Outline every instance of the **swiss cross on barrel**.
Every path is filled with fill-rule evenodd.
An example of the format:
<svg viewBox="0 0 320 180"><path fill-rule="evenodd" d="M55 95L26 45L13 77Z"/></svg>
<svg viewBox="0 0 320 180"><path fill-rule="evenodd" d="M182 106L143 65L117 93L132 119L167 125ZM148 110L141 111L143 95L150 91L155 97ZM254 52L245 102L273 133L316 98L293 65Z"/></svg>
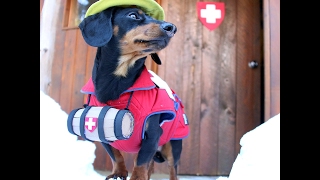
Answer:
<svg viewBox="0 0 320 180"><path fill-rule="evenodd" d="M210 30L214 30L215 29L220 25L224 18L225 12L225 7L224 3L220 2L197 2L197 11L198 17L202 24Z"/></svg>
<svg viewBox="0 0 320 180"><path fill-rule="evenodd" d="M92 132L96 129L97 125L97 118L87 117L85 119L85 127L88 131Z"/></svg>

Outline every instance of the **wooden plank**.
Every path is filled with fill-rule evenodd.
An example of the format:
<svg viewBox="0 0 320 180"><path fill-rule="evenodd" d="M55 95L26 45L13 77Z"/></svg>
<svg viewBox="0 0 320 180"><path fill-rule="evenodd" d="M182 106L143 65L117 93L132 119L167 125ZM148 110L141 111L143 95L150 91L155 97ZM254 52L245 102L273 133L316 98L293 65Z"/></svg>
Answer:
<svg viewBox="0 0 320 180"><path fill-rule="evenodd" d="M255 69L250 68L248 65L249 61L256 60L260 64L262 64L261 57L261 51L260 16L260 0L245 0L238 3L237 12L237 67L236 72L237 82L236 86L237 94L236 110L237 114L236 129L236 140L235 138L236 153L238 153L240 149L240 145L239 143L242 136L247 132L251 130L260 124L261 117L260 114L261 84L261 66Z"/></svg>
<svg viewBox="0 0 320 180"><path fill-rule="evenodd" d="M66 35L66 31L62 30L62 25L61 21L56 21L58 22L56 30L55 42L54 49L54 56L52 66L51 78L51 82L50 87L48 91L48 95L57 102L60 103L60 96L61 82L61 78L64 56L64 50L65 50L63 45L65 41ZM57 18L62 20L63 18L63 12L65 8L65 3L59 2L61 3L60 5L59 12L56 13L58 17Z"/></svg>
<svg viewBox="0 0 320 180"><path fill-rule="evenodd" d="M263 18L264 24L264 75L265 79L264 80L264 95L265 93L264 102L264 121L268 120L272 117L280 112L280 0L263 0L263 10L264 14Z"/></svg>
<svg viewBox="0 0 320 180"><path fill-rule="evenodd" d="M270 46L271 42L270 41L270 20L271 22L270 14L271 8L270 10L270 5L269 0L263 0L263 20L264 24L263 26L264 42L263 40L264 46L264 95L264 118L265 120L270 118L271 106L271 102L270 81L271 74L269 73L271 72L270 67L271 69L270 60L270 54L271 56Z"/></svg>
<svg viewBox="0 0 320 180"><path fill-rule="evenodd" d="M64 28L68 28L69 23L69 19L71 12L71 0L65 0L67 1L63 1L64 6L64 10L62 12L63 16L62 23L62 27Z"/></svg>
<svg viewBox="0 0 320 180"><path fill-rule="evenodd" d="M96 47L90 46L88 45L87 57L86 64L86 75L85 79L86 81L89 80L89 79L92 75L92 70L94 63L96 55L97 49Z"/></svg>
<svg viewBox="0 0 320 180"><path fill-rule="evenodd" d="M87 51L86 68L85 73L86 71L85 76L85 81L84 81L85 83L89 80L92 75L92 70L95 59L96 54L97 50L97 48L92 46L87 45L88 47ZM84 104L87 103L87 96L84 96L83 98L83 102Z"/></svg>
<svg viewBox="0 0 320 180"><path fill-rule="evenodd" d="M280 0L270 0L270 43L271 41L270 48L270 92L271 90L270 99L270 114L268 115L268 119L265 119L266 121L272 117L280 113Z"/></svg>
<svg viewBox="0 0 320 180"><path fill-rule="evenodd" d="M220 75L221 71L220 66L221 56L219 52L221 43L220 38L223 34L220 29L220 27L215 30L211 31L201 24L198 25L203 28L199 31L202 35L202 52L200 56L202 60L201 75L201 110L200 141L200 156L201 162L199 162L200 169L198 173L205 175L217 174L219 162L218 152L219 138L218 131L219 119L219 105L220 99L219 95L220 90L219 83Z"/></svg>
<svg viewBox="0 0 320 180"><path fill-rule="evenodd" d="M68 24L67 27L70 28L75 27L75 21L77 18L77 12L76 14L77 8L77 3L79 2L71 0L69 1L70 5L70 9L69 7L70 12L68 12L69 14L70 15L66 17L68 17L68 22L67 20Z"/></svg>
<svg viewBox="0 0 320 180"><path fill-rule="evenodd" d="M82 37L81 31L78 29L76 29L76 40L74 46L76 47L74 57L74 64L73 69L74 67L72 78L72 85L73 83L72 90L72 96L70 100L70 108L73 109L83 107L83 104L84 94L81 93L80 90L85 83L86 72L86 68L87 54L88 46Z"/></svg>
<svg viewBox="0 0 320 180"><path fill-rule="evenodd" d="M198 21L196 16L194 16L195 10L195 1L169 1L163 0L161 1L166 13L166 21L174 23L177 27L177 32L170 42L169 47L162 51L165 56L164 61L162 57L163 65L158 67L158 72L160 76L162 75L164 79L169 85L178 94L185 106L185 113L187 114L190 124L190 134L188 138L184 139L183 144L183 149L178 169L178 174L196 174L199 170L199 150L200 144L199 140L200 112L200 91L201 59L198 58L201 52L199 45L202 40L198 38L197 33Z"/></svg>
<svg viewBox="0 0 320 180"><path fill-rule="evenodd" d="M60 105L62 109L63 110L68 113L71 111L70 101L72 97L73 77L75 53L75 45L76 39L77 29L71 29L66 31L66 39L64 47L65 48L63 62L61 78L60 100Z"/></svg>
<svg viewBox="0 0 320 180"><path fill-rule="evenodd" d="M252 2L252 10L246 13L253 13L248 16L252 17L256 17L252 19L251 27L253 32L252 35L252 42L251 47L252 45L253 50L251 53L252 59L258 62L258 68L253 68L252 75L252 80L253 78L252 85L254 94L252 97L252 120L254 125L253 129L254 128L259 125L263 122L263 114L262 116L263 109L262 105L264 101L263 83L264 83L263 71L264 65L263 67L264 62L263 57L263 27L261 22L262 20L262 1L260 0L256 0ZM237 153L240 149L240 145L236 148Z"/></svg>
<svg viewBox="0 0 320 180"><path fill-rule="evenodd" d="M235 107L236 99L236 68L238 60L236 54L237 42L233 41L236 37L236 32L239 25L235 22L236 16L237 0L224 1L225 5L225 16L223 21L220 26L216 30L219 35L219 43L216 50L215 50L218 55L218 61L217 68L219 68L219 76L215 84L219 89L217 93L219 103L212 106L218 105L218 111L217 109L218 117L217 131L218 139L218 148L216 149L218 158L217 165L217 170L214 174L221 175L228 175L231 169L233 163L235 159L235 149L230 147L234 147L235 135L235 125L236 111Z"/></svg>

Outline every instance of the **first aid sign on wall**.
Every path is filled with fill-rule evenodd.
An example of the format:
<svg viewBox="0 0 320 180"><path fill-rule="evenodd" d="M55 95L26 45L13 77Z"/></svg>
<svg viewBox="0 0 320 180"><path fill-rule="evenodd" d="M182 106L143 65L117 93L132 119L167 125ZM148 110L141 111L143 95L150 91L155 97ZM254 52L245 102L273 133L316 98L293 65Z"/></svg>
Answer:
<svg viewBox="0 0 320 180"><path fill-rule="evenodd" d="M197 11L198 17L202 24L210 30L214 30L215 29L220 25L224 18L225 12L225 7L224 3L220 2L197 2Z"/></svg>

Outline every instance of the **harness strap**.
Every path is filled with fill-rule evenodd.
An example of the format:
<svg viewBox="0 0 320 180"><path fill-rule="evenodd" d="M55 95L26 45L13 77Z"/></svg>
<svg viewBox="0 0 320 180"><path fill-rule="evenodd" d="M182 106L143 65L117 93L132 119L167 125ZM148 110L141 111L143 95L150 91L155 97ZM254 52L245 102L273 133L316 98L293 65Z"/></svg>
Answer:
<svg viewBox="0 0 320 180"><path fill-rule="evenodd" d="M86 140L93 142L93 141L90 140L86 138L84 131L85 133L85 117L87 113L92 106L86 106L80 117L80 131L81 137L82 137Z"/></svg>
<svg viewBox="0 0 320 180"><path fill-rule="evenodd" d="M129 98L128 103L125 109L128 110L130 109L128 109L132 96L133 96L133 92L135 91L132 91Z"/></svg>
<svg viewBox="0 0 320 180"><path fill-rule="evenodd" d="M84 104L83 107L85 108L89 105L91 97L91 94L88 94L88 97L87 104Z"/></svg>

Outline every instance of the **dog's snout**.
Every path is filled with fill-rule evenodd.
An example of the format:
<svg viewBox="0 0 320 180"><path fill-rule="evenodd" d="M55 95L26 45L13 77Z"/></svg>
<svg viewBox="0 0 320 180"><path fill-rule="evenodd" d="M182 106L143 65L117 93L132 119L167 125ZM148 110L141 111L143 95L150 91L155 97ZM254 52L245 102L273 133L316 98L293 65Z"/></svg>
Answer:
<svg viewBox="0 0 320 180"><path fill-rule="evenodd" d="M168 36L171 37L177 32L177 29L175 25L171 23L166 23L168 22L161 24L161 28L165 31Z"/></svg>

